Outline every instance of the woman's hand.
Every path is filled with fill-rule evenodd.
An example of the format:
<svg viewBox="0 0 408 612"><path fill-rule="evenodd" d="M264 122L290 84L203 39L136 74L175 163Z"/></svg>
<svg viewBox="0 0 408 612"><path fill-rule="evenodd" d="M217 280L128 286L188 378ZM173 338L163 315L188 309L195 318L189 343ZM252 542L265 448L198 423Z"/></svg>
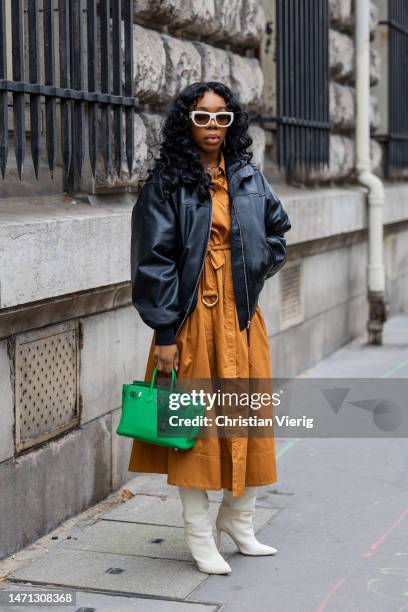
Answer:
<svg viewBox="0 0 408 612"><path fill-rule="evenodd" d="M170 345L156 345L154 349L153 355L153 359L155 364L159 371L163 371L167 373L171 373L173 367L177 372L179 363L179 355L178 351L177 344L172 344Z"/></svg>

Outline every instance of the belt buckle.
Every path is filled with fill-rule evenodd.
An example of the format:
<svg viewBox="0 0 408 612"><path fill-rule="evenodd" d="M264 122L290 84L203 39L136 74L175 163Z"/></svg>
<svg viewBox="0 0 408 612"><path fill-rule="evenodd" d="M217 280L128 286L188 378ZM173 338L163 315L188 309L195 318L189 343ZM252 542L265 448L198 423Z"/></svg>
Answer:
<svg viewBox="0 0 408 612"><path fill-rule="evenodd" d="M210 308L216 305L218 301L219 295L218 297L218 292L216 295L216 299L215 301L210 303L205 300L204 296L202 296L202 300L205 305Z"/></svg>

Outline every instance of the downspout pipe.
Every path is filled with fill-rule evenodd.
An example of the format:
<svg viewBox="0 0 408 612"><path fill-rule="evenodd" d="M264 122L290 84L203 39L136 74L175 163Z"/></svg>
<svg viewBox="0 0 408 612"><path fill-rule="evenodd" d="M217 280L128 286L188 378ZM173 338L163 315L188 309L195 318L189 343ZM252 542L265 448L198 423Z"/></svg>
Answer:
<svg viewBox="0 0 408 612"><path fill-rule="evenodd" d="M368 254L367 277L367 296L369 307L369 317L367 322L368 344L382 344L382 338L383 324L387 318L388 310L385 293L385 273L383 259L383 209L385 198L383 182L371 172L370 147L370 33L369 29L370 17L370 0L355 0L355 21L356 93L356 169L358 182L368 189Z"/></svg>

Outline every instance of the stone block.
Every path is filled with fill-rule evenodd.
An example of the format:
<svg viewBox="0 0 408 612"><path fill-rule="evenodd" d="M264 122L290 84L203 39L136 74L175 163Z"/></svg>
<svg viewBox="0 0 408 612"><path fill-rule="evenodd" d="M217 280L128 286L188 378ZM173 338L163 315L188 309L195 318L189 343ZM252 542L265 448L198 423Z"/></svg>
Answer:
<svg viewBox="0 0 408 612"><path fill-rule="evenodd" d="M302 265L303 271L304 303L304 314L305 320L310 320L322 313L337 307L357 297L363 293L366 282L366 259L365 252L366 242L360 242L354 245L322 252L309 257L304 258ZM345 209L345 214L353 214L353 206ZM316 277L316 270L319 270L319 283L312 282ZM350 258L352 248L354 248L354 257ZM352 260L354 265L349 265Z"/></svg>
<svg viewBox="0 0 408 612"><path fill-rule="evenodd" d="M343 131L349 131L354 130L355 126L356 113L355 96L355 88L348 85L343 85L334 81L330 81L330 117L334 130ZM379 106L377 97L372 94L370 97L370 125L375 130L380 124Z"/></svg>
<svg viewBox="0 0 408 612"><path fill-rule="evenodd" d="M103 286L121 283L130 279L129 264L130 209L133 201L133 196L120 198L114 197L95 205L61 195L53 197L34 197L20 200L15 197L12 216L10 212L10 201L0 199L0 215L3 221L0 227L0 250L2 257L0 268L1 301L0 307L5 308Z"/></svg>
<svg viewBox="0 0 408 612"><path fill-rule="evenodd" d="M371 0L370 3L370 31L373 32L377 27L379 19L379 8L377 3Z"/></svg>
<svg viewBox="0 0 408 612"><path fill-rule="evenodd" d="M122 384L129 383L134 379L143 379L153 330L144 324L133 305L90 317L82 318L83 330L83 348L81 353L80 376L80 385L83 399L82 424L90 421L117 408L121 405Z"/></svg>
<svg viewBox="0 0 408 612"><path fill-rule="evenodd" d="M104 165L102 157L99 156L97 167L97 173L95 181L95 191L100 193L131 188L136 189L140 180L144 178L147 167L147 159L148 157L146 127L139 114L134 113L134 154L132 174L130 177L125 152L125 114L122 112L123 140L122 174L120 177L116 174L116 170L113 165L114 153L113 120L110 121L111 145L111 161L109 171L107 176L104 175ZM99 137L101 138L101 129Z"/></svg>
<svg viewBox="0 0 408 612"><path fill-rule="evenodd" d="M355 143L353 138L338 134L330 134L330 161L328 166L319 170L315 169L308 170L307 173L298 171L296 175L296 179L306 182L341 180L349 178L354 174L355 158ZM371 168L373 172L379 172L382 161L382 148L376 140L371 139L370 144Z"/></svg>
<svg viewBox="0 0 408 612"><path fill-rule="evenodd" d="M165 29L179 37L187 35L213 42L222 42L237 46L253 47L258 45L261 38L265 20L262 3L258 0L191 0L187 3L183 0L140 0L135 3L134 16L135 22L161 30Z"/></svg>
<svg viewBox="0 0 408 612"><path fill-rule="evenodd" d="M258 167L262 172L264 167L265 145L265 131L259 126L255 124L250 124L249 129L249 134L253 141L251 149L254 155L252 160Z"/></svg>
<svg viewBox="0 0 408 612"><path fill-rule="evenodd" d="M187 3L183 0L178 0L178 9L172 20L168 24L169 31L177 31L182 36L186 34L191 36L207 38L212 36L217 27L217 21L214 0L191 0Z"/></svg>
<svg viewBox="0 0 408 612"><path fill-rule="evenodd" d="M381 59L378 50L374 49L372 45L370 47L370 85L372 86L378 83L381 77Z"/></svg>
<svg viewBox="0 0 408 612"><path fill-rule="evenodd" d="M330 160L328 165L320 169L310 169L303 171L299 170L295 173L295 177L299 180L306 183L318 181L325 181L343 179L350 177L353 172L354 166L354 142L352 138L337 134L330 134Z"/></svg>
<svg viewBox="0 0 408 612"><path fill-rule="evenodd" d="M300 372L311 367L328 355L356 336L364 333L367 317L367 300L364 292L359 296L328 311L322 311L319 315L307 320L301 325L294 326L271 338L271 344L272 366L275 378L288 378L296 376ZM273 355L279 356L274 360Z"/></svg>
<svg viewBox="0 0 408 612"><path fill-rule="evenodd" d="M147 29L135 24L133 24L134 66L133 71L135 94L139 98L141 102L158 99L165 83L165 70L166 58L163 41L159 33L153 30Z"/></svg>
<svg viewBox="0 0 408 612"><path fill-rule="evenodd" d="M330 22L336 29L341 30L351 30L353 26L353 20L354 22L352 7L352 0L330 0L329 4L330 16Z"/></svg>
<svg viewBox="0 0 408 612"><path fill-rule="evenodd" d="M355 23L354 14L354 0L330 0L330 17L331 25L336 29L351 32L353 31ZM370 31L373 32L377 27L379 11L377 6L374 2L370 2Z"/></svg>
<svg viewBox="0 0 408 612"><path fill-rule="evenodd" d="M230 56L226 51L198 41L195 46L201 56L202 76L202 81L217 81L222 83L231 88L231 75Z"/></svg>
<svg viewBox="0 0 408 612"><path fill-rule="evenodd" d="M167 100L173 99L182 89L194 82L201 80L202 73L201 64L201 57L197 49L193 43L177 39L165 34L161 36L164 42L166 54L166 76L162 99Z"/></svg>
<svg viewBox="0 0 408 612"><path fill-rule="evenodd" d="M335 179L350 177L354 169L354 162L355 154L354 139L334 134L330 134L330 162L327 171L327 175L323 170L322 174L322 178ZM311 175L315 174L312 170Z"/></svg>
<svg viewBox="0 0 408 612"><path fill-rule="evenodd" d="M371 166L371 170L375 173L380 174L382 173L383 155L383 151L382 147L378 141L371 137L370 142L370 150Z"/></svg>
<svg viewBox="0 0 408 612"><path fill-rule="evenodd" d="M353 129L355 122L355 92L354 88L331 81L330 84L330 120L335 130L344 131Z"/></svg>
<svg viewBox="0 0 408 612"><path fill-rule="evenodd" d="M134 22L145 24L150 22L154 22L156 27L160 29L160 26L164 26L169 18L174 18L179 2L176 0L137 0L134 4Z"/></svg>
<svg viewBox="0 0 408 612"><path fill-rule="evenodd" d="M236 94L239 101L243 106L252 109L256 109L260 107L264 80L263 73L258 60L254 58L248 58L232 53L230 54L231 64L231 85L232 91Z"/></svg>
<svg viewBox="0 0 408 612"><path fill-rule="evenodd" d="M241 44L246 47L256 47L260 42L265 26L265 14L262 3L258 0L243 0L241 8L241 35L237 38Z"/></svg>
<svg viewBox="0 0 408 612"><path fill-rule="evenodd" d="M145 126L146 130L147 158L145 167L149 169L155 166L155 159L159 156L160 150L160 144L162 137L162 130L165 117L156 113L149 113L141 113L140 116Z"/></svg>
<svg viewBox="0 0 408 612"><path fill-rule="evenodd" d="M330 68L332 77L341 82L352 80L354 67L354 47L352 38L349 35L330 29L329 34L329 56Z"/></svg>
<svg viewBox="0 0 408 612"><path fill-rule="evenodd" d="M370 124L372 129L377 130L381 123L381 118L379 101L377 96L371 93L370 98Z"/></svg>
<svg viewBox="0 0 408 612"><path fill-rule="evenodd" d="M212 35L212 40L215 42L223 41L238 44L242 41L241 28L241 12L243 0L214 0L215 8L215 13L217 28Z"/></svg>
<svg viewBox="0 0 408 612"><path fill-rule="evenodd" d="M330 69L332 78L341 83L348 83L353 84L355 80L354 53L354 42L351 35L330 29L329 34L329 57ZM373 85L379 81L381 74L380 56L377 50L370 46L370 84Z"/></svg>
<svg viewBox="0 0 408 612"><path fill-rule="evenodd" d="M265 16L262 4L259 0L215 0L215 4L216 20L218 24L218 28L212 35L211 40L218 42L225 42L230 44L234 47L254 47L258 45L261 39L265 21Z"/></svg>
<svg viewBox="0 0 408 612"><path fill-rule="evenodd" d="M214 0L191 0L187 3L182 0L139 0L135 3L134 12L134 18L137 23L148 24L159 29L166 27L171 32L182 29L184 33L200 35L201 36L210 36L217 27Z"/></svg>

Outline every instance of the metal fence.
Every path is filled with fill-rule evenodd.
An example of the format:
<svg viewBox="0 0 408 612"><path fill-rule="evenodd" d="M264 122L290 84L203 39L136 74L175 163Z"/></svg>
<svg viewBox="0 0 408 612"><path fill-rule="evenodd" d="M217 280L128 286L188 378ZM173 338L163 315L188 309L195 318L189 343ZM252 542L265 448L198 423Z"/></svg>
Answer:
<svg viewBox="0 0 408 612"><path fill-rule="evenodd" d="M388 83L388 126L387 165L389 174L393 169L408 167L408 4L407 0L389 0L388 7L388 21L380 23L387 23L389 30L389 43L388 56L389 60L388 71L389 76Z"/></svg>
<svg viewBox="0 0 408 612"><path fill-rule="evenodd" d="M277 160L280 167L284 166L290 175L295 168L319 168L329 162L329 138L330 134L329 95L330 70L329 63L329 0L276 0L277 26Z"/></svg>
<svg viewBox="0 0 408 612"><path fill-rule="evenodd" d="M38 179L41 147L45 144L48 164L52 176L56 167L57 141L56 127L57 103L60 109L61 141L61 157L65 189L75 191L80 183L85 154L87 148L92 173L95 177L100 154L105 175L109 173L112 164L119 177L122 171L122 162L126 157L128 170L132 172L134 152L134 113L138 100L133 95L133 0L8 0L0 0L0 171L5 179L8 155L8 95L12 93L14 145L18 173L21 179L26 149L25 108L28 97L30 112L30 144L35 173ZM45 99L45 143L41 139L41 100ZM10 42L11 35L12 62L11 71L7 64L7 47ZM43 48L43 66L40 65L40 44ZM11 25L11 32L7 29L7 8ZM58 27L59 49L56 48L56 27ZM100 73L100 87L97 91L96 76ZM59 79L56 74L57 53L59 61ZM86 148L86 131L89 144Z"/></svg>

